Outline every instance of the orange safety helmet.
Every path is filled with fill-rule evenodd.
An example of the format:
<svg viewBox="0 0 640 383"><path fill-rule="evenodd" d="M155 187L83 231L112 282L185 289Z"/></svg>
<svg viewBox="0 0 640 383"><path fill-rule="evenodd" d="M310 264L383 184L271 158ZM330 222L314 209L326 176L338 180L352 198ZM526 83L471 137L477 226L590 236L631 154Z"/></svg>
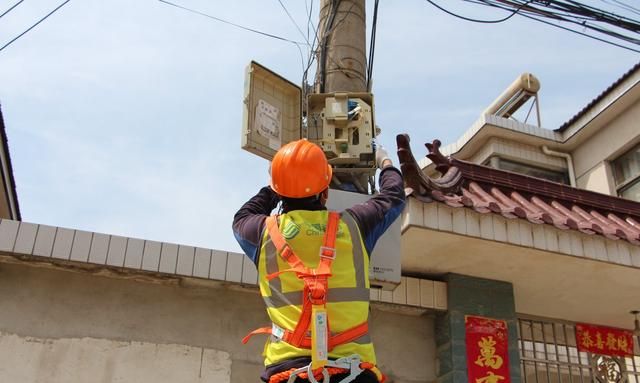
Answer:
<svg viewBox="0 0 640 383"><path fill-rule="evenodd" d="M271 187L275 192L281 196L292 198L303 198L312 196L320 193L328 187L332 178L332 169L328 162L324 153L319 146L304 139L288 143L280 148L273 158L271 166Z"/></svg>

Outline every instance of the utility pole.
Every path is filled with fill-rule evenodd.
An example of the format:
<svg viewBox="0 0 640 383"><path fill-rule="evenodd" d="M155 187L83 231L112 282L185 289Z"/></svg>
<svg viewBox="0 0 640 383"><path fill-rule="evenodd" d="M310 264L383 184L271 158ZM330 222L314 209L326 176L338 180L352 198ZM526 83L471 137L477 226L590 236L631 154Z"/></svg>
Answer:
<svg viewBox="0 0 640 383"><path fill-rule="evenodd" d="M371 190L375 190L374 176L375 172L373 142L376 134L373 116L373 100L367 89L366 26L366 0L321 0L320 9L320 18L318 26L319 46L316 55L318 63L313 91L309 98L307 109L309 122L306 137L320 143L334 169L331 187L338 189L366 194Z"/></svg>
<svg viewBox="0 0 640 383"><path fill-rule="evenodd" d="M321 0L319 27L320 45L318 55L318 67L314 89L314 93L353 92L367 92L366 70L367 66L366 51L366 0Z"/></svg>

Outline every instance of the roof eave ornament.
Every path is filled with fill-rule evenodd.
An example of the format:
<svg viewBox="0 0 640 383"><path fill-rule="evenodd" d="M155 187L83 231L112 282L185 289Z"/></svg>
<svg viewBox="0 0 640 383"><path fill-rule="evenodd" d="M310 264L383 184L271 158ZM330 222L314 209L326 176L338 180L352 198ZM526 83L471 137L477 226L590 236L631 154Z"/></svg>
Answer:
<svg viewBox="0 0 640 383"><path fill-rule="evenodd" d="M439 150L441 143L438 139L430 143L425 144L429 152L427 156L436 166L436 170L442 174L442 177L436 179L426 176L420 168L412 153L410 145L410 137L406 134L401 134L396 136L398 151L398 155L405 184L405 190L407 195L413 195L420 200L425 202L429 202L441 195L454 194L460 191L463 180L460 169L452 165L450 158L444 156Z"/></svg>

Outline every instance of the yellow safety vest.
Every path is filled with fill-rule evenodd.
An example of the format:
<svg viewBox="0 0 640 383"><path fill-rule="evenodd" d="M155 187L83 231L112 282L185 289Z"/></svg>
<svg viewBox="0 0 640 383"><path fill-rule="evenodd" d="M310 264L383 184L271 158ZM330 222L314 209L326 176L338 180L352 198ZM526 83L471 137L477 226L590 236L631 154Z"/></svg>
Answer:
<svg viewBox="0 0 640 383"><path fill-rule="evenodd" d="M354 340L352 329L367 326L369 311L369 258L355 221L348 213L343 213L339 221L335 241L335 255L330 266L331 274L328 278L328 292L326 296L326 306L330 336L342 334L336 337L336 343L347 340L346 344L330 344L328 358L335 359L356 354L364 361L375 365L376 361L374 349L366 329L358 332ZM273 325L270 331L271 335L264 348L265 365L275 364L291 358L311 357L311 349L307 347L308 342L297 347L284 340L294 331L302 314L304 283L291 268L291 264L284 260L277 250L267 230L264 231L260 252L258 268L260 290ZM306 267L313 269L318 267L329 215L328 211L311 211L297 210L279 216L277 221L279 230L289 246Z"/></svg>

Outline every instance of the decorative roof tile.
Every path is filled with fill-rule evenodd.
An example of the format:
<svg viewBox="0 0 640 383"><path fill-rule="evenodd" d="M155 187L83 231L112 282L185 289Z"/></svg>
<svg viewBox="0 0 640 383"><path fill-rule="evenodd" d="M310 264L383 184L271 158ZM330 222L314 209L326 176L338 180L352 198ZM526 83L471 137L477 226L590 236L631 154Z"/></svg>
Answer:
<svg viewBox="0 0 640 383"><path fill-rule="evenodd" d="M427 203L436 201L455 208L469 208L483 214L498 214L509 219L525 219L531 223L552 225L560 230L576 230L589 235L597 234L613 240L624 240L640 246L640 203L616 197L576 188L546 180L493 168L443 156L439 150L441 143L437 140L425 145L429 151L427 155L436 165L436 169L444 175L440 178L434 179L423 174L412 153L407 135L398 135L397 140L399 157L407 194Z"/></svg>

